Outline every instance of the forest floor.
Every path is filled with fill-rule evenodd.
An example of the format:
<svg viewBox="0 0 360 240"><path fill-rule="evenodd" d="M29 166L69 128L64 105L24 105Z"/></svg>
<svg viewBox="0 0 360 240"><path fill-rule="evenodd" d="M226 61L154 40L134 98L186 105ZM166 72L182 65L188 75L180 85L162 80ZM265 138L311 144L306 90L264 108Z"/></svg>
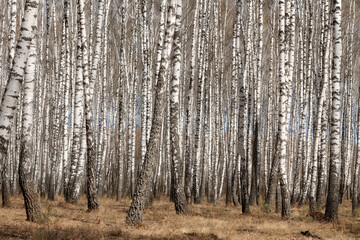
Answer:
<svg viewBox="0 0 360 240"><path fill-rule="evenodd" d="M153 205L146 210L142 224L138 226L129 226L124 222L130 203L130 199L124 199L119 202L106 198L100 199L100 211L92 213L87 213L86 199L82 197L80 205L66 204L62 198L55 201L43 201L42 206L47 218L43 223L32 223L25 221L26 217L22 197L12 197L12 208L0 208L0 239L44 239L48 240L67 239L144 239L156 240L165 239L183 240L208 239L212 240L223 239L342 239L360 239L360 217L353 217L351 211L351 202L347 200L339 208L339 220L337 224L316 221L307 216L308 206L292 209L292 217L290 221L282 221L279 213L273 213L267 214L261 211L260 207L251 207L251 215L241 215L241 207L227 206L221 201L217 205L205 203L190 206L190 213L185 216L175 214L173 203L164 197L159 200L154 200ZM302 236L303 231L309 231L313 237Z"/></svg>

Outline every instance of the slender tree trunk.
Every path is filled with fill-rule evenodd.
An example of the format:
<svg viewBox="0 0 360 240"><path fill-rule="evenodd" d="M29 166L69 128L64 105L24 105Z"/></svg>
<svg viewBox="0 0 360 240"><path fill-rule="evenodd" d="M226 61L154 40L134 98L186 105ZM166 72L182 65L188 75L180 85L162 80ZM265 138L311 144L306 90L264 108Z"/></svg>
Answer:
<svg viewBox="0 0 360 240"><path fill-rule="evenodd" d="M193 32L192 46L191 55L191 63L190 61L191 74L189 80L187 93L186 100L186 126L187 130L186 134L185 165L185 192L188 203L190 203L192 198L191 199L192 194L191 191L192 187L193 171L192 164L193 166L192 156L193 158L193 151L191 147L193 143L193 122L194 102L193 86L194 84L195 74L196 54L196 50L198 46L198 42L199 28L198 24L199 8L200 2L203 0L197 0L196 3L193 24L194 25Z"/></svg>
<svg viewBox="0 0 360 240"><path fill-rule="evenodd" d="M9 40L8 44L9 48L9 54L8 58L9 68L10 70L12 67L16 49L16 38L17 18L17 9L18 1L16 0L9 0L9 5L11 5L11 10L10 17L11 15L9 30Z"/></svg>
<svg viewBox="0 0 360 240"><path fill-rule="evenodd" d="M246 140L245 135L246 137L246 126L247 118L246 111L239 111L238 128L238 136L239 152L238 152L240 159L240 172L241 194L242 212L245 214L250 214L249 198L247 180L247 163L245 146ZM240 85L239 98L239 108L244 109L247 101L246 90L246 74L245 72L241 79ZM238 0L236 8L237 24L238 29L241 23L240 20L242 13L242 9L241 0ZM238 36L236 40L237 48L240 44L240 39ZM241 64L237 61L237 70L238 72Z"/></svg>
<svg viewBox="0 0 360 240"><path fill-rule="evenodd" d="M319 167L318 184L317 189L316 200L318 207L322 204L325 198L325 188L326 174L325 172L327 160L327 145L328 131L327 118L328 120L327 104L328 100L326 98L323 103L322 123L321 130L321 137ZM329 83L329 72L330 50L330 34L331 32L329 28L329 6L328 1L323 0L324 4L324 42L323 40L324 45L322 51L323 52L322 59L322 75L324 83L327 82L326 91L328 93Z"/></svg>
<svg viewBox="0 0 360 240"><path fill-rule="evenodd" d="M85 92L84 96L85 108L86 135L87 151L87 191L88 207L88 211L93 211L98 210L98 204L96 184L95 173L95 148L93 138L94 135L93 112L92 108L93 104L93 97L94 81L89 81L88 68L88 63L87 38L85 24L85 19L84 6L85 4L83 0L78 0L78 17L80 18L79 31L80 36L81 40L82 50L82 59L83 77L82 75ZM99 14L102 14L102 8L99 9ZM103 5L103 1L101 1L101 5ZM98 41L96 44L98 48ZM101 17L100 19L101 23L102 21Z"/></svg>
<svg viewBox="0 0 360 240"><path fill-rule="evenodd" d="M83 122L84 118L84 87L83 78L84 74L83 61L83 49L81 35L82 37L81 14L83 10L80 6L80 0L77 1L78 8L78 24L77 47L77 52L76 75L75 90L74 113L74 120L73 141L71 159L70 173L69 176L67 194L65 198L67 202L75 204L79 203L80 197L81 177L82 179L83 173L85 160L86 142L86 136L84 132L84 126ZM83 47L87 50L85 46Z"/></svg>
<svg viewBox="0 0 360 240"><path fill-rule="evenodd" d="M279 70L280 86L280 93L279 130L279 156L280 160L279 162L280 166L279 173L281 190L282 206L282 219L290 219L290 201L288 189L288 185L286 165L287 151L288 130L289 116L289 102L290 80L285 74L285 21L285 0L279 0L279 20L280 54Z"/></svg>

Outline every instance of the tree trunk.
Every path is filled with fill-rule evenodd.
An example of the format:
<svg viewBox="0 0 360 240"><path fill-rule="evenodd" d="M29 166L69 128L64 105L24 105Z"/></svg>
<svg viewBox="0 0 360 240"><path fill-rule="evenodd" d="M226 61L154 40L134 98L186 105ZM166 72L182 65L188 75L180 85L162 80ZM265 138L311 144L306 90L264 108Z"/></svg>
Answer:
<svg viewBox="0 0 360 240"><path fill-rule="evenodd" d="M173 42L174 28L176 16L175 15L175 7L177 0L172 0L168 9L168 25L166 30L164 46L162 56L161 65L157 81L156 88L154 108L154 116L151 128L150 137L144 161L142 170L138 178L136 189L126 220L127 224L136 225L141 223L144 210L148 195L149 187L152 186L151 181L152 181L155 158L159 147L159 141L161 130L162 117L164 110L166 91L165 91L167 75L168 69L169 71L170 58Z"/></svg>
<svg viewBox="0 0 360 240"><path fill-rule="evenodd" d="M290 201L288 189L288 185L286 165L287 159L287 145L288 135L289 113L290 90L290 86L291 76L286 76L285 73L285 32L285 0L279 0L279 21L280 55L279 69L280 87L280 102L279 109L280 107L279 116L279 156L280 160L279 161L280 166L279 173L281 192L282 206L282 219L290 219Z"/></svg>
<svg viewBox="0 0 360 240"><path fill-rule="evenodd" d="M94 143L93 139L94 133L93 116L93 112L92 108L93 104L93 97L94 81L89 81L88 68L88 57L86 32L85 23L85 19L84 6L85 4L83 0L78 0L78 17L80 18L79 31L80 36L81 40L82 50L82 59L83 77L82 75L85 92L84 97L86 119L85 117L86 131L87 155L87 191L88 207L88 211L94 211L98 210L98 201L96 185L95 172L95 158L96 156ZM99 14L102 14L103 1L100 1ZM100 31L98 27L96 31ZM99 44L97 41L96 45L96 46ZM102 21L101 17L99 21ZM93 75L93 79L95 78Z"/></svg>
<svg viewBox="0 0 360 240"><path fill-rule="evenodd" d="M340 138L341 126L340 119L341 121L340 108L341 103L340 96L341 75L340 73L341 69L342 49L341 20L342 0L333 0L333 38L334 44L333 44L332 81L332 102L331 125L330 132L331 130L330 145L330 162L329 177L328 194L326 204L325 219L329 221L336 221L338 217L339 189L340 160Z"/></svg>
<svg viewBox="0 0 360 240"><path fill-rule="evenodd" d="M42 221L43 215L40 201L34 181L32 181L32 173L31 168L34 161L33 146L33 140L32 136L33 130L33 126L35 91L35 71L37 58L36 49L36 39L35 37L30 45L28 58L25 72L24 85L24 102L22 128L22 136L19 167L19 182L23 194L27 219L29 221ZM34 9L33 15L37 14L37 9L38 3L31 2ZM35 23L32 27L36 26Z"/></svg>
<svg viewBox="0 0 360 240"><path fill-rule="evenodd" d="M179 117L179 89L181 70L182 55L180 38L181 34L181 26L182 4L181 0L177 0L175 8L176 16L175 28L174 37L174 45L173 68L173 74L171 84L170 114L170 131L171 139L172 165L174 177L175 195L175 207L176 213L181 214L185 214L188 212L187 203L184 190L184 183L182 171L182 164L180 156L179 141L179 123L178 125Z"/></svg>
<svg viewBox="0 0 360 240"><path fill-rule="evenodd" d="M22 87L23 79L25 73L25 69L28 59L30 45L33 38L34 38L37 27L37 17L39 1L35 0L36 1L26 1L25 6L25 14L21 26L21 31L13 61L5 91L2 97L0 112L0 161L3 165L2 174L3 178L4 176L2 194L3 192L3 206L9 206L9 187L7 173L6 174L7 166L7 156L10 138L10 134L11 126L14 122L15 118L14 117ZM30 169L24 173L31 179ZM31 220L33 219L29 218L27 219ZM35 60L36 62L36 55Z"/></svg>

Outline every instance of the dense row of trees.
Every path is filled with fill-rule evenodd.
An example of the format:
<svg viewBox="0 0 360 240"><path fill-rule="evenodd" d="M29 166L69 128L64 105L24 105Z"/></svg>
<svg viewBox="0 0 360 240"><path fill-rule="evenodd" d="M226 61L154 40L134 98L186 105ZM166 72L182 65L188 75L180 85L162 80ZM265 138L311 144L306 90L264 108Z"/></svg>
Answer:
<svg viewBox="0 0 360 240"><path fill-rule="evenodd" d="M82 194L87 193L88 211L98 210L98 197L133 198L126 221L130 224L141 224L144 209L161 194L167 194L174 203L177 214L188 213L188 204L206 201L216 203L224 196L227 204L241 205L243 214L251 214L251 206L262 205L265 212L271 211L274 204L285 220L291 218L291 206L309 204L309 213L321 210L326 203L325 219L337 220L338 205L346 198L352 198L353 212L359 207L360 128L359 101L359 20L357 14L359 0L342 1L338 0L275 0L141 0L137 1L85 0L70 1L40 0L0 0L0 92L1 96L0 121L0 151L2 203L4 207L11 206L11 196L23 192L28 221L36 221L42 217L40 197L53 200L62 195L68 203L78 204Z"/></svg>

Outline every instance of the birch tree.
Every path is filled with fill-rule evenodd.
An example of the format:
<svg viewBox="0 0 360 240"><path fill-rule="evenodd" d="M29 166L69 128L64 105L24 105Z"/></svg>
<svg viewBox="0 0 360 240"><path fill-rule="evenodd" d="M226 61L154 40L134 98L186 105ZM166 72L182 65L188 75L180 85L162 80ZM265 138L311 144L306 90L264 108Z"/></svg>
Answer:
<svg viewBox="0 0 360 240"><path fill-rule="evenodd" d="M34 114L35 92L35 72L37 59L36 48L36 41L35 37L30 45L24 80L24 96L23 101L24 109L23 107L22 135L19 168L19 182L23 194L27 219L29 221L39 221L43 219L43 214L39 197L34 181L32 179L32 173L31 169L34 161L33 144L33 140L32 136L34 123ZM33 2L31 7L35 8L33 15L37 13L38 2ZM35 25L31 25L36 29ZM29 11L29 6L26 10Z"/></svg>
<svg viewBox="0 0 360 240"><path fill-rule="evenodd" d="M162 117L161 117L164 110L166 91L165 92L167 75L170 63L170 56L172 48L176 16L176 4L178 0L172 0L168 8L167 27L164 40L164 45L159 73L157 80L156 87L154 109L154 116L152 122L149 141L143 165L143 168L138 178L136 189L126 220L128 224L136 225L141 223L146 201L148 196L147 192L152 178L154 159L156 155L159 144L158 140L160 137Z"/></svg>
<svg viewBox="0 0 360 240"><path fill-rule="evenodd" d="M286 167L287 145L288 134L289 110L289 103L290 79L285 76L285 33L285 1L281 0L279 2L279 24L280 58L279 67L280 89L280 107L279 116L279 157L280 158L279 175L281 188L282 208L282 218L286 219L290 219L290 201L288 189L288 184Z"/></svg>
<svg viewBox="0 0 360 240"><path fill-rule="evenodd" d="M24 98L25 114L22 128L23 130L23 140L21 146L21 156L19 166L20 185L22 189L27 215L27 220L32 221L39 221L42 217L41 206L38 197L35 186L31 179L31 165L33 161L32 148L32 137L31 139L34 108L34 91L36 56L36 44L35 36L37 29L37 23L38 7L39 1L26 1L24 16L21 25L21 30L15 53L12 67L10 71L9 78L2 100L0 111L0 142L2 147L0 158L3 163L6 159L9 143L10 131L10 127L14 120L14 116L19 97L22 89L21 88L25 77L25 82L24 87L25 91Z"/></svg>
<svg viewBox="0 0 360 240"><path fill-rule="evenodd" d="M83 76L82 76L85 93L84 95L85 109L86 140L87 152L87 191L88 207L88 211L93 211L98 209L98 205L97 192L95 178L95 150L93 138L94 134L93 129L93 112L91 108L93 105L93 98L94 80L90 82L88 72L88 57L86 33L85 22L85 17L84 8L85 4L83 0L78 0L78 14L80 18L79 31L82 50L82 60ZM97 52L98 50L98 38L96 44ZM99 18L101 22L97 24L103 23L101 17ZM101 11L103 6L98 10ZM101 0L101 6L103 4ZM99 14L103 14L100 11ZM97 31L99 29L97 26Z"/></svg>
<svg viewBox="0 0 360 240"><path fill-rule="evenodd" d="M170 117L171 151L172 151L172 166L174 175L175 197L175 209L177 213L183 214L188 212L186 198L185 196L182 169L182 164L180 156L180 147L179 124L179 89L181 73L181 65L182 59L181 50L181 26L182 4L181 0L177 0L175 4L175 11L176 17L174 35L174 40L173 73L171 82Z"/></svg>
<svg viewBox="0 0 360 240"><path fill-rule="evenodd" d="M73 203L75 204L79 203L80 197L81 178L83 174L85 159L86 144L84 140L85 134L83 126L84 117L84 79L83 52L82 38L81 40L83 26L81 20L84 16L82 12L83 12L83 2L80 0L78 0L77 5L78 5L77 32L77 46L76 77L75 87L74 116L73 141L72 148L70 171L67 189L65 198L67 202ZM86 52L86 46L84 46L85 50Z"/></svg>
<svg viewBox="0 0 360 240"><path fill-rule="evenodd" d="M339 188L340 160L340 130L341 132L340 121L341 118L340 113L340 91L341 77L340 77L342 53L342 47L341 24L342 16L341 12L342 8L342 0L333 0L333 18L332 22L333 28L333 49L332 72L332 103L331 122L330 153L330 160L329 179L328 192L326 204L325 218L330 221L334 221L338 219Z"/></svg>

